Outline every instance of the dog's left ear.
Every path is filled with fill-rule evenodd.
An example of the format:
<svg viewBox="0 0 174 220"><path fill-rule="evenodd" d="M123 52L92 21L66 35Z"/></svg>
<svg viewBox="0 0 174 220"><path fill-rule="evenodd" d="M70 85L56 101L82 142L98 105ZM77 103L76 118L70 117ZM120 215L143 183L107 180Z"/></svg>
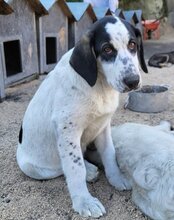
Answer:
<svg viewBox="0 0 174 220"><path fill-rule="evenodd" d="M138 45L138 56L140 64L140 65L142 69L145 73L148 73L148 70L145 62L144 55L144 51L143 47L142 36L140 30L136 28L134 28L136 37L137 37Z"/></svg>
<svg viewBox="0 0 174 220"><path fill-rule="evenodd" d="M84 34L80 41L78 42L73 51L69 63L70 61L70 64L73 68L79 75L85 79L90 86L94 86L96 82L97 78L97 63L95 54L93 50L93 33L91 32L86 32L88 33Z"/></svg>

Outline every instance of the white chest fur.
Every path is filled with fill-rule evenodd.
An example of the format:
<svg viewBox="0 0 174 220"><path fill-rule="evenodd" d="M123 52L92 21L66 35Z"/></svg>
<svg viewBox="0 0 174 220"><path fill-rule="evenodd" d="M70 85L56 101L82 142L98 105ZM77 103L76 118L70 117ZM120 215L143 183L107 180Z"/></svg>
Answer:
<svg viewBox="0 0 174 220"><path fill-rule="evenodd" d="M89 118L87 122L87 125L82 135L81 141L82 147L85 146L95 139L95 138L104 128L109 122L113 114L117 108L118 107L119 97L119 93L114 90L105 89L103 88L100 94L96 95L94 93L93 100L92 98L93 105L91 105L91 109L89 109Z"/></svg>

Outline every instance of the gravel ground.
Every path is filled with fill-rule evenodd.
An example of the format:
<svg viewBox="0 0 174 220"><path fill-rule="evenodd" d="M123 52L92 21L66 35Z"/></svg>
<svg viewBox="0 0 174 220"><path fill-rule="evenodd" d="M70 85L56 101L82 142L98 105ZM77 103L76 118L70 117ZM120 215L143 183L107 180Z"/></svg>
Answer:
<svg viewBox="0 0 174 220"><path fill-rule="evenodd" d="M18 138L18 134L23 116L29 102L33 95L44 78L42 75L39 79L10 88L6 90L7 98L3 103L0 103L0 220L39 220L43 219L48 220L78 220L83 219L73 212L71 203L64 177L60 177L52 180L44 181L37 181L27 177L20 171L16 163L16 150ZM115 125L127 122L138 122L152 125L159 123L160 120L170 120L174 124L174 66L161 69L149 68L149 74L142 73L143 79L143 84L166 84L170 86L169 93L169 105L166 111L159 113L150 114L133 112L123 107L128 94L121 95L120 100L120 106L118 110L114 115L112 123ZM131 191L119 192L109 185L102 171L100 173L99 180L95 183L88 184L88 188L93 195L100 199L107 211L107 214L100 220L130 220L134 219L141 220L148 220L131 201ZM155 42L151 41L145 42L145 48L146 58L156 52L162 50L173 49L174 41L162 38L161 41Z"/></svg>

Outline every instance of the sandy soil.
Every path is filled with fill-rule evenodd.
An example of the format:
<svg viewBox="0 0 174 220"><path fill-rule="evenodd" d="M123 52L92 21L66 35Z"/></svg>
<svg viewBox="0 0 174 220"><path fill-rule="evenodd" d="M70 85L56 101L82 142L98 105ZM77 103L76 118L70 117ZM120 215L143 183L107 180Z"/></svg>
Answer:
<svg viewBox="0 0 174 220"><path fill-rule="evenodd" d="M64 177L57 178L52 180L44 181L37 181L27 177L20 171L17 165L15 156L18 139L18 133L24 113L29 102L44 77L43 76L36 80L7 89L7 99L2 103L0 103L0 220L39 220L43 219L48 220L78 220L82 219L79 215L73 212L71 203ZM127 94L121 95L120 102L120 106L113 119L113 124L120 124L126 122L137 122L149 124L156 124L160 122L160 120L170 120L174 124L174 66L161 69L149 68L149 74L142 73L143 79L143 84L166 84L170 86L169 91L169 104L167 110L161 113L156 113L150 114L133 112L127 109L124 109L123 106L127 97ZM138 209L131 201L131 192L119 192L109 185L102 171L100 173L99 179L96 183L88 184L88 187L91 193L98 198L104 205L108 213L100 219L107 220L130 220L134 219L141 220L147 220L148 218L141 213ZM149 41L145 43L145 52L147 57L156 51L167 50L166 44L171 51L174 44L171 40L165 40L163 38L157 42Z"/></svg>

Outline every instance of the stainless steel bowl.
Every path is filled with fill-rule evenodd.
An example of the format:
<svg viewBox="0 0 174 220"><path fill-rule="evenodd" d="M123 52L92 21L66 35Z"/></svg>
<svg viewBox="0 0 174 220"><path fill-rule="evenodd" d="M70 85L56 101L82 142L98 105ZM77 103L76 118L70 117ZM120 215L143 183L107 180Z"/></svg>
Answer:
<svg viewBox="0 0 174 220"><path fill-rule="evenodd" d="M128 95L128 99L126 104L125 107L133 111L148 113L154 113L161 112L167 109L168 107L168 88L167 86L155 85L145 85L139 90L130 92Z"/></svg>

